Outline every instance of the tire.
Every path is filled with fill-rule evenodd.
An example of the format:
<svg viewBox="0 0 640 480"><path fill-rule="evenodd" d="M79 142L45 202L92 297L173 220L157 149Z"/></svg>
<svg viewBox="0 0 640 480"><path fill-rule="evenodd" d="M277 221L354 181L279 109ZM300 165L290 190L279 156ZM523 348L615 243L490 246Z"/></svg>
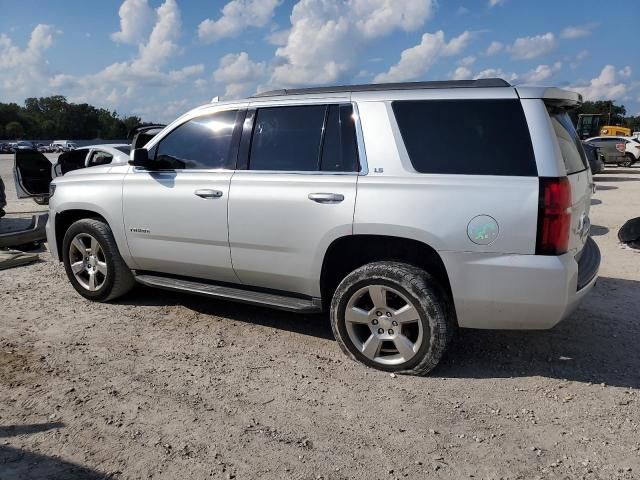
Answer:
<svg viewBox="0 0 640 480"><path fill-rule="evenodd" d="M119 297L130 291L135 283L133 275L121 257L110 227L104 221L94 218L80 219L72 224L65 233L62 246L63 261L68 278L77 292L87 299L98 302L105 302ZM95 280L91 280L92 273Z"/></svg>
<svg viewBox="0 0 640 480"><path fill-rule="evenodd" d="M367 264L355 270L345 277L337 287L331 302L330 317L333 333L343 352L353 359L366 365L384 371L414 375L425 375L439 363L456 330L455 314L450 299L434 278L420 268L400 262L382 261Z"/></svg>
<svg viewBox="0 0 640 480"><path fill-rule="evenodd" d="M626 154L625 155L625 160L626 161L617 163L618 167L631 167L636 161L635 157L633 157L633 155L629 153L628 153Z"/></svg>

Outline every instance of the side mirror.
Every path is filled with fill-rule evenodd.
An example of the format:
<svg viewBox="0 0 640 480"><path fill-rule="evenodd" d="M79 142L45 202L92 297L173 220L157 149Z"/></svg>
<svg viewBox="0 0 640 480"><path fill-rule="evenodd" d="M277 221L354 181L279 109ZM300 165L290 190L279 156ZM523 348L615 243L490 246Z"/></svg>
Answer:
<svg viewBox="0 0 640 480"><path fill-rule="evenodd" d="M133 166L148 169L153 169L153 163L149 159L147 150L143 148L138 148L133 150L132 151L132 155L130 161L129 159L129 164Z"/></svg>

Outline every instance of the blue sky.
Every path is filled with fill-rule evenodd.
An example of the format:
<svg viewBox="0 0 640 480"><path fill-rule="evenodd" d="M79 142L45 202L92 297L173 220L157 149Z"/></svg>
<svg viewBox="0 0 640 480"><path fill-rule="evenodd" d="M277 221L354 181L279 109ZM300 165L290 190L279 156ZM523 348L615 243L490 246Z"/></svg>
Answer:
<svg viewBox="0 0 640 480"><path fill-rule="evenodd" d="M26 97L62 94L72 100L108 107L124 114L137 114L150 121L168 121L192 107L209 101L212 97L237 98L270 88L324 84L422 80L500 76L514 83L553 84L578 90L588 99L612 98L626 106L629 114L640 114L640 31L637 26L640 4L637 0L618 0L615 8L605 8L603 1L445 0L79 0L0 0L0 101L22 102Z"/></svg>

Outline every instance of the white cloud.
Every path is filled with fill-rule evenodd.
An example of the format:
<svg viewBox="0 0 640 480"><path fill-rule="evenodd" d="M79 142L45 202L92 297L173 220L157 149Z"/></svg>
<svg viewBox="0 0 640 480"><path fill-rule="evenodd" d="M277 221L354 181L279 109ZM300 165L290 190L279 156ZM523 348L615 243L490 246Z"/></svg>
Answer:
<svg viewBox="0 0 640 480"><path fill-rule="evenodd" d="M156 22L153 28L146 44L141 44L139 48L139 56L134 65L143 68L147 68L156 69L164 64L171 57L177 54L179 50L177 43L181 28L181 15L176 0L165 0L163 4L156 10Z"/></svg>
<svg viewBox="0 0 640 480"><path fill-rule="evenodd" d="M285 45L277 49L273 74L270 80L271 85L280 87L292 85L329 83L337 81L353 71L359 53L367 44L396 30L412 31L420 28L433 12L436 3L432 0L353 0L346 2L339 0L300 0L293 8L291 15L291 28Z"/></svg>
<svg viewBox="0 0 640 480"><path fill-rule="evenodd" d="M597 25L593 24L585 24L587 25L573 26L568 26L564 28L560 34L560 37L566 39L575 39L585 37L591 35L593 29Z"/></svg>
<svg viewBox="0 0 640 480"><path fill-rule="evenodd" d="M270 33L266 36L266 39L270 44L278 46L282 46L286 45L290 32L287 28L283 30L275 30Z"/></svg>
<svg viewBox="0 0 640 480"><path fill-rule="evenodd" d="M625 78L629 78L631 76L632 72L632 71L631 67L627 65L622 69L618 71L618 73L621 77Z"/></svg>
<svg viewBox="0 0 640 480"><path fill-rule="evenodd" d="M399 62L391 67L386 73L381 73L375 77L375 82L397 82L417 79L425 74L438 59L443 56L450 56L459 54L466 46L471 38L472 34L467 31L447 42L445 41L444 32L441 30L433 34L429 33L425 33L422 37L420 44L402 51Z"/></svg>
<svg viewBox="0 0 640 480"><path fill-rule="evenodd" d="M225 89L224 98L229 99L238 98L255 92L256 86L265 79L266 71L267 71L265 62L253 62L245 51L237 54L228 54L222 57L216 70L213 75L214 81L225 84Z"/></svg>
<svg viewBox="0 0 640 480"><path fill-rule="evenodd" d="M153 13L152 18L154 22L147 39L143 39L138 43L138 55L130 61L113 63L98 72L84 75L73 75L59 74L49 78L48 88L68 95L71 101L83 101L103 105L108 104L111 108L122 107L141 112L134 102L140 97L139 93L141 88L171 89L190 81L204 73L204 65L198 64L170 70L165 69L166 64L181 52L178 42L182 26L180 10L175 0L165 0ZM164 113L165 109L157 112Z"/></svg>
<svg viewBox="0 0 640 480"><path fill-rule="evenodd" d="M475 79L492 78L501 78L506 80L510 82L514 82L518 79L518 75L514 73L505 73L502 69L498 68L490 68L481 71L472 77Z"/></svg>
<svg viewBox="0 0 640 480"><path fill-rule="evenodd" d="M43 56L44 52L52 46L54 41L54 35L59 34L51 25L38 24L31 33L27 46L23 49L15 45L11 39L6 34L0 33L0 96L4 101L8 100L21 101L26 96L40 91L38 87L45 83L49 72L49 67Z"/></svg>
<svg viewBox="0 0 640 480"><path fill-rule="evenodd" d="M472 72L468 67L464 66L459 66L450 74L450 78L453 80L460 80L472 78L471 77Z"/></svg>
<svg viewBox="0 0 640 480"><path fill-rule="evenodd" d="M615 67L612 65L606 65L602 70L598 76L592 79L586 84L581 84L573 85L571 89L581 93L586 100L611 99L618 99L624 96L627 92L629 88L626 84L618 79Z"/></svg>
<svg viewBox="0 0 640 480"><path fill-rule="evenodd" d="M513 44L507 48L514 59L527 60L537 58L546 55L554 50L557 46L557 41L553 33L549 32L542 35L527 37L523 37L517 38Z"/></svg>
<svg viewBox="0 0 640 480"><path fill-rule="evenodd" d="M147 0L124 0L119 9L120 25L120 31L111 34L112 41L129 44L137 44L146 38L153 24L154 13Z"/></svg>
<svg viewBox="0 0 640 480"><path fill-rule="evenodd" d="M198 28L198 36L203 42L211 43L223 38L237 36L245 27L264 27L272 19L276 7L280 5L282 0L232 0L225 5L222 10L222 16L217 20L207 19L201 22Z"/></svg>
<svg viewBox="0 0 640 480"><path fill-rule="evenodd" d="M542 82L548 79L562 68L562 63L558 61L553 64L552 66L544 64L538 66L534 69L524 74L520 77L523 83L535 83Z"/></svg>
<svg viewBox="0 0 640 480"><path fill-rule="evenodd" d="M496 55L502 51L504 46L501 42L497 41L492 41L485 51L485 55L490 56Z"/></svg>
<svg viewBox="0 0 640 480"><path fill-rule="evenodd" d="M459 66L464 66L468 67L472 65L476 62L476 57L474 56L466 56L457 62Z"/></svg>
<svg viewBox="0 0 640 480"><path fill-rule="evenodd" d="M504 5L502 4L506 3L506 0L489 0L489 2L488 3L490 8L492 8L499 5Z"/></svg>

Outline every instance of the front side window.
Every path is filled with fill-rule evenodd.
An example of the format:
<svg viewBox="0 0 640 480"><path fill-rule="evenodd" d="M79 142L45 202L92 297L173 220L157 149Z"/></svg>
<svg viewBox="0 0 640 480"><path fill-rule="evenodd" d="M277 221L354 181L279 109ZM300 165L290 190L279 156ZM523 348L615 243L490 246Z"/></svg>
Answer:
<svg viewBox="0 0 640 480"><path fill-rule="evenodd" d="M392 106L410 161L418 173L515 176L537 176L537 169L527 123L519 100L501 99L481 100L439 100L393 101Z"/></svg>
<svg viewBox="0 0 640 480"><path fill-rule="evenodd" d="M236 159L230 158L233 144L232 140L237 118L240 113L236 110L203 115L188 121L176 128L161 140L155 149L155 159L160 169L234 169Z"/></svg>
<svg viewBox="0 0 640 480"><path fill-rule="evenodd" d="M287 171L294 172L303 171L354 172L358 171L358 159L353 108L350 104L314 105L283 107L269 107L257 109L255 119L249 157L249 169L254 170Z"/></svg>

